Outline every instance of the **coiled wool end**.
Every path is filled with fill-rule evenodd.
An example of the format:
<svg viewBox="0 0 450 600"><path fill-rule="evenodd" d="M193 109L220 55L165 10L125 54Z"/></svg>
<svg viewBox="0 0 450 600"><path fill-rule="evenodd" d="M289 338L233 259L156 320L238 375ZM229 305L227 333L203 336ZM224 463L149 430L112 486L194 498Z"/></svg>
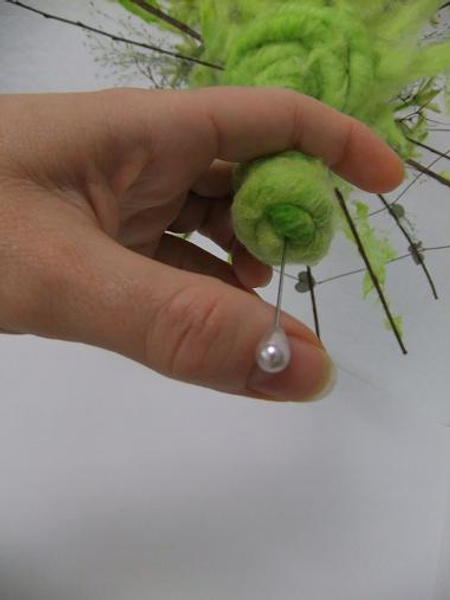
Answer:
<svg viewBox="0 0 450 600"><path fill-rule="evenodd" d="M339 110L349 113L356 110L364 102L375 79L375 52L367 31L356 16L344 10L293 3L287 3L272 10L270 16L257 19L246 27L231 45L224 75L225 82L232 85L249 85L278 86L293 89L321 100Z"/></svg>
<svg viewBox="0 0 450 600"><path fill-rule="evenodd" d="M233 219L236 236L254 256L263 262L275 266L281 263L285 239L287 242L286 262L312 265L316 264L327 254L335 232L337 217L337 209L327 171L321 161L308 157L296 152L286 152L279 155L260 159L238 170L236 177L236 195L233 207Z"/></svg>

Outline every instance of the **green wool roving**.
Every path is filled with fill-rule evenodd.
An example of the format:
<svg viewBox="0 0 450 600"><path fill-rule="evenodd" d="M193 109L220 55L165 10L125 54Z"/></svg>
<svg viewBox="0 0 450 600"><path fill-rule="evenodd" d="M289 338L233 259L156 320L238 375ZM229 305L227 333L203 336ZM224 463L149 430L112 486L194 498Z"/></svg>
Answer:
<svg viewBox="0 0 450 600"><path fill-rule="evenodd" d="M367 123L405 159L414 158L416 150L410 139L412 130L398 118L398 111L406 107L401 92L411 84L427 79L427 83L415 97L416 104L429 105L435 93L430 79L450 70L450 43L421 42L423 29L442 4L442 0L174 0L158 3L153 1L148 3L170 9L170 14L200 32L202 37L201 48L189 39L179 48L205 61L225 66L222 71L200 66L193 69L189 81L192 86L225 85L283 87L312 96ZM333 187L339 187L345 195L349 189L336 177L330 178L327 168L319 161L292 152L256 161L241 168L236 178L236 199L232 210L236 235L254 256L271 265L280 264L284 239L288 240L287 261L311 265L316 263L326 255L340 219ZM152 17L129 0L118 0L150 22ZM422 122L413 130L416 138L425 138L426 128Z"/></svg>
<svg viewBox="0 0 450 600"><path fill-rule="evenodd" d="M287 152L282 154L257 160L241 168L238 172L235 185L239 190L233 206L236 236L244 241L249 251L265 262L271 264L276 263L283 252L284 240L288 240L287 251L288 260L309 264L316 264L326 253L333 237L337 216L335 203L329 200L333 197L329 180L323 167L320 162L295 152ZM280 202L280 187L283 191L283 200Z"/></svg>

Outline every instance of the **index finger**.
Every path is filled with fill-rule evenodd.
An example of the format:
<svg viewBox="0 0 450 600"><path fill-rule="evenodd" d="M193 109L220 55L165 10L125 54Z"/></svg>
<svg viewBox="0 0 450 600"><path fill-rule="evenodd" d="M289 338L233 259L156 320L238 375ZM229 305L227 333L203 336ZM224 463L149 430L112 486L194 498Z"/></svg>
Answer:
<svg viewBox="0 0 450 600"><path fill-rule="evenodd" d="M400 184L404 177L403 163L395 152L376 134L366 125L312 98L292 91L272 88L249 88L219 87L178 92L163 92L161 98L170 117L157 125L157 133L166 140L171 139L172 160L176 154L194 170L199 167L199 161L211 162L215 158L236 162L245 162L261 156L292 150L297 150L309 155L320 158L336 173L351 183L367 191L380 193L392 190ZM186 153L186 143L195 148L195 152Z"/></svg>

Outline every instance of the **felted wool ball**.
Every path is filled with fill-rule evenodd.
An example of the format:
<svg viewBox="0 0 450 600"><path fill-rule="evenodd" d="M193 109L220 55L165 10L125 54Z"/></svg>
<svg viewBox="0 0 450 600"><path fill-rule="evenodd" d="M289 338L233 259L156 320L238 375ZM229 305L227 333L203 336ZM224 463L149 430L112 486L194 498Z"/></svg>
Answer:
<svg viewBox="0 0 450 600"><path fill-rule="evenodd" d="M327 253L335 232L337 217L337 206L327 170L319 160L308 157L298 152L286 152L281 154L260 159L238 169L235 180L237 192L233 207L233 218L236 236L243 242L251 253L267 264L274 265L280 264L283 253L285 239L287 243L286 262L307 264L312 266L320 261Z"/></svg>

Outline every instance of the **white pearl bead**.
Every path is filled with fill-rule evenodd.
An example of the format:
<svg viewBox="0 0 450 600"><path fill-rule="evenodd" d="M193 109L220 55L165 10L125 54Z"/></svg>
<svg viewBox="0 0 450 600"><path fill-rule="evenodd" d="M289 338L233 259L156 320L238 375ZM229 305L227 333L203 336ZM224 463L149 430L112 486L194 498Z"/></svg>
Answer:
<svg viewBox="0 0 450 600"><path fill-rule="evenodd" d="M277 327L265 338L261 341L257 349L256 356L256 360L258 365L261 370L269 374L274 374L282 372L288 367L291 357L291 351L289 339L282 328Z"/></svg>

